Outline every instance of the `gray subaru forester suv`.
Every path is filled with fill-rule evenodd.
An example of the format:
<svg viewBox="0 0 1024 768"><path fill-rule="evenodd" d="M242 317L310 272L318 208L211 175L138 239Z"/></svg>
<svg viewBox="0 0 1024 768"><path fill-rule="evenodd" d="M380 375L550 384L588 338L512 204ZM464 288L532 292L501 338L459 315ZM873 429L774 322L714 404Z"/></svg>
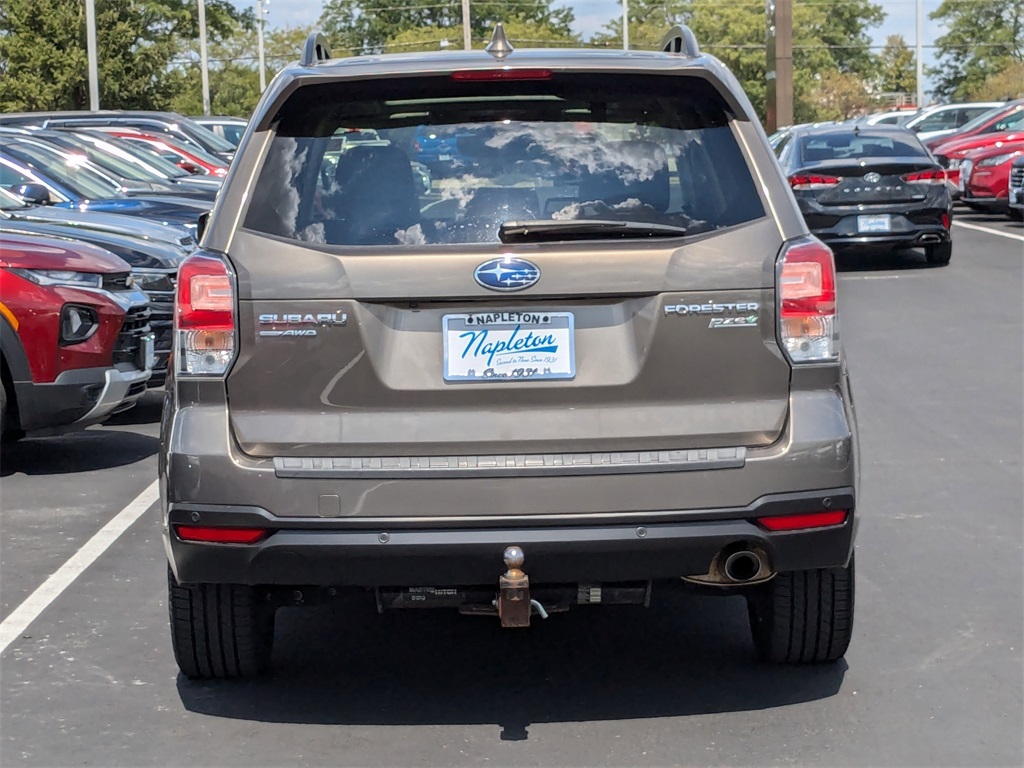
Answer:
<svg viewBox="0 0 1024 768"><path fill-rule="evenodd" d="M689 589L746 597L755 648L765 661L832 662L844 656L852 633L857 440L852 401L839 336L833 255L809 234L752 107L736 80L715 58L700 53L689 29L673 29L660 52L512 50L499 26L487 50L331 59L322 38L311 36L300 63L281 72L266 91L246 131L198 251L180 266L173 361L163 419L160 470L173 648L180 671L192 678L259 674L270 662L276 608L362 593L379 608L445 607L519 628L582 605L649 604L670 589ZM375 131L380 139L369 146L335 140L348 131ZM411 169L429 155L433 181L425 191Z"/></svg>

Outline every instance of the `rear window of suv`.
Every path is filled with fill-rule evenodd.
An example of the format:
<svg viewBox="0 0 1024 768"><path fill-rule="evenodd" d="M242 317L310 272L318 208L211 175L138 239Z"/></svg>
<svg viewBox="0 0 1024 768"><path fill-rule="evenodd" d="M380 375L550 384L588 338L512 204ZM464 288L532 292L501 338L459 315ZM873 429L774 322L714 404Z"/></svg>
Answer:
<svg viewBox="0 0 1024 768"><path fill-rule="evenodd" d="M320 244L344 246L418 246L499 242L499 230L506 222L608 221L676 227L692 235L763 218L763 206L730 123L731 115L720 95L704 79L680 76L558 73L531 69L516 79L490 79L480 72L328 83L300 88L277 113L274 135L251 195L244 227L266 234Z"/></svg>

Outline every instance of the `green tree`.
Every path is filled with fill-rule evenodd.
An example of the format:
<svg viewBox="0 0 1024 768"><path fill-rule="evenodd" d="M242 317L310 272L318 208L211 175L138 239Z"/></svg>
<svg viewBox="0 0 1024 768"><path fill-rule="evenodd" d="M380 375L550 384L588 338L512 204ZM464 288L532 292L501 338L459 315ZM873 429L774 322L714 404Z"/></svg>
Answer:
<svg viewBox="0 0 1024 768"><path fill-rule="evenodd" d="M1024 62L1016 60L1009 60L1004 69L989 76L977 87L965 94L967 98L980 101L1001 100L1009 100L1024 98Z"/></svg>
<svg viewBox="0 0 1024 768"><path fill-rule="evenodd" d="M630 0L630 47L635 48L656 48L672 23L685 23L692 29L702 49L722 60L737 77L760 115L764 118L766 95L766 48L767 26L763 3L756 0L724 3L716 0ZM870 58L858 57L855 52L869 53L866 29L881 13L877 6L857 0L853 4L863 9L867 19L860 28L852 22L848 13L836 9L840 2L795 2L793 10L794 76L794 117L799 122L815 120L823 110L815 99L821 74L862 65L866 72L857 72L861 77L873 68ZM606 26L604 32L594 36L591 44L616 47L621 46L621 19L615 19Z"/></svg>
<svg viewBox="0 0 1024 768"><path fill-rule="evenodd" d="M4 0L0 5L0 108L5 110L82 109L89 104L84 8L80 0ZM197 6L192 0L96 0L96 18L101 106L108 108L166 108L182 86L183 78L171 65L180 48L180 40L198 37ZM240 11L228 0L207 0L207 19L210 39L217 40L231 33L237 25L253 18L251 11Z"/></svg>
<svg viewBox="0 0 1024 768"><path fill-rule="evenodd" d="M822 74L814 90L814 94L818 107L817 118L829 120L844 120L859 114L870 105L870 99L863 80L855 74L833 70Z"/></svg>
<svg viewBox="0 0 1024 768"><path fill-rule="evenodd" d="M208 49L211 113L249 117L261 95L259 85L257 33L252 26L239 24L231 37L209 44ZM279 70L299 59L303 45L311 30L309 26L274 28L266 33L264 49L268 83ZM182 88L172 103L172 108L184 114L200 114L202 110L201 78L198 41L189 41L179 54L179 59L184 59Z"/></svg>
<svg viewBox="0 0 1024 768"><path fill-rule="evenodd" d="M886 39L886 43L878 58L878 76L877 80L879 90L886 93L912 93L916 91L916 62L914 53L901 35L889 35Z"/></svg>
<svg viewBox="0 0 1024 768"><path fill-rule="evenodd" d="M463 44L462 27L461 24L451 27L429 27L408 29L389 38L381 48L385 53L398 53L418 51L435 51L447 48L461 48ZM581 44L578 36L559 28L534 22L514 19L504 24L506 35L514 46L527 48L532 47L556 47L577 46ZM488 31L483 35L475 35L473 42L475 46L482 47L490 37L492 31Z"/></svg>
<svg viewBox="0 0 1024 768"><path fill-rule="evenodd" d="M965 2L961 0L944 0L938 8L929 15L931 19L942 22L947 31L935 41L937 52L937 66L929 70L935 81L935 94L941 97L963 99L977 92L988 78L1007 69L1011 62L1024 62L1024 5L1018 0L992 0Z"/></svg>
<svg viewBox="0 0 1024 768"><path fill-rule="evenodd" d="M461 37L461 0L441 0L433 4L410 3L406 0L326 0L320 22L335 55L346 53L367 53L379 51L390 41L407 38L412 30L423 30L440 34L451 39L453 30L458 30ZM550 0L487 0L472 3L470 18L473 40L483 39L500 20L508 25L519 22L530 23L566 36L572 36L573 11L568 8L553 8Z"/></svg>

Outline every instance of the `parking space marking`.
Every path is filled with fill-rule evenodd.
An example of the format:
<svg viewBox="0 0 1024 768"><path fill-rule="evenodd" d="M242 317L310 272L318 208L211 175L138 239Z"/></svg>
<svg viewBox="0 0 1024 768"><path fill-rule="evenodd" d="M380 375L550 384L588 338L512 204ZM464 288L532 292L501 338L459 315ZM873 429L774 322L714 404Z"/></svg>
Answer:
<svg viewBox="0 0 1024 768"><path fill-rule="evenodd" d="M104 526L6 618L0 625L0 653L4 652L54 600L64 592L88 566L94 562L135 522L148 510L159 497L158 481L154 480L151 484Z"/></svg>
<svg viewBox="0 0 1024 768"><path fill-rule="evenodd" d="M1024 242L1024 236L1001 230L994 229L971 223L954 220L953 223L954 225L994 235L1008 238Z"/></svg>

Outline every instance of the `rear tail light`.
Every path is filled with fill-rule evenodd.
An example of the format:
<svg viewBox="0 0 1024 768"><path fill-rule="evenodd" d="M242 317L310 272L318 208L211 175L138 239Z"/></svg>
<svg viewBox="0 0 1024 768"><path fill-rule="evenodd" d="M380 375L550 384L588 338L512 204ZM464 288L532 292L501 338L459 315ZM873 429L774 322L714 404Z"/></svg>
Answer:
<svg viewBox="0 0 1024 768"><path fill-rule="evenodd" d="M235 300L233 280L225 262L219 258L195 253L186 259L179 268L175 323L177 373L184 375L204 375L221 376L225 374L235 355Z"/></svg>
<svg viewBox="0 0 1024 768"><path fill-rule="evenodd" d="M189 526L181 525L176 528L177 535L182 541L193 542L232 544L255 544L268 536L268 530L256 528L223 528L203 526Z"/></svg>
<svg viewBox="0 0 1024 768"><path fill-rule="evenodd" d="M836 510L819 512L763 517L757 518L757 523L769 531L790 531L811 529L839 525L845 523L848 514L848 510Z"/></svg>
<svg viewBox="0 0 1024 768"><path fill-rule="evenodd" d="M789 244L781 258L778 273L778 298L781 342L786 353L792 363L818 363L838 360L839 352L836 313L836 282L834 261L832 251L817 239L809 237Z"/></svg>
<svg viewBox="0 0 1024 768"><path fill-rule="evenodd" d="M925 184L945 184L947 179L946 171L941 169L936 169L910 173L902 176L903 181L910 183Z"/></svg>
<svg viewBox="0 0 1024 768"><path fill-rule="evenodd" d="M838 185L843 180L839 177L818 175L795 175L788 178L793 190L816 190L827 189Z"/></svg>

